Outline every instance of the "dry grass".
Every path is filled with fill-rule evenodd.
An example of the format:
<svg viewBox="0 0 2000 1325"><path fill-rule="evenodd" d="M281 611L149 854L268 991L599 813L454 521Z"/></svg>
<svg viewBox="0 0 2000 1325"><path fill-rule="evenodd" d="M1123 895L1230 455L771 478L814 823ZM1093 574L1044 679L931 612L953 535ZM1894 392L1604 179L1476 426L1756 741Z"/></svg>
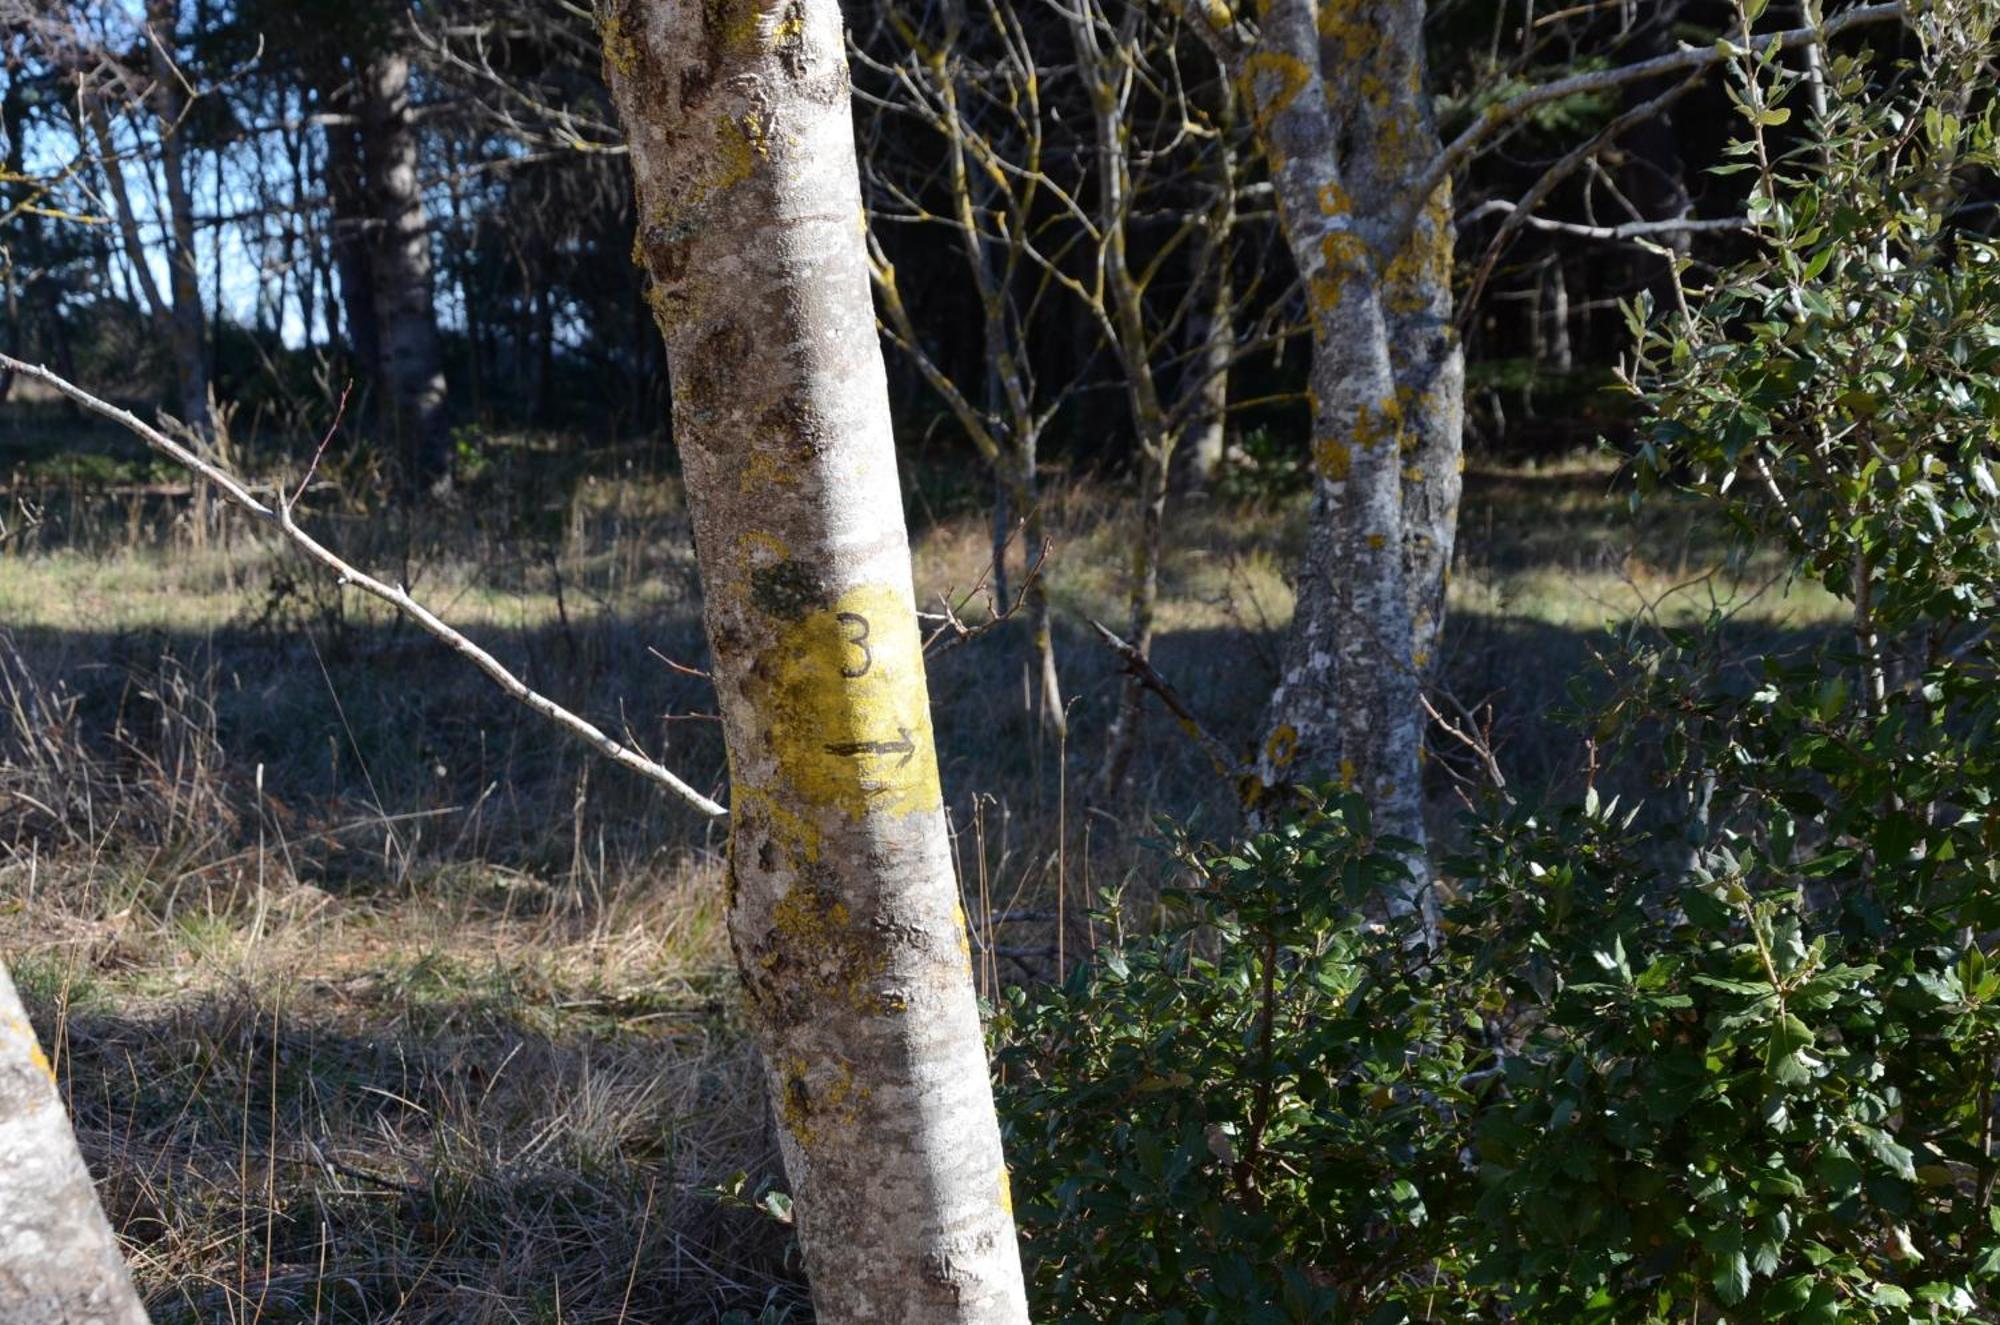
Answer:
<svg viewBox="0 0 2000 1325"><path fill-rule="evenodd" d="M801 1300L783 1229L709 1192L776 1163L761 1090L737 1025L719 909L722 840L707 826L539 727L434 646L230 525L196 531L182 499L104 488L159 478L113 470L16 486L0 570L0 945L58 1058L83 1141L161 1321L610 1321L780 1318ZM719 785L723 759L702 685L649 656L703 656L688 529L676 482L653 451L610 457L594 476L565 471L560 451L541 442L490 449L472 501L414 521L315 496L339 546L362 565L393 571L556 696L632 733L701 787ZM942 766L985 990L1066 964L1092 941L1090 898L1157 880L1160 857L1140 844L1158 813L1228 831L1231 799L1169 723L1151 723L1129 801L1091 805L1086 789L1119 680L1080 623L1119 619L1130 515L1104 484L1055 484L1050 516L1061 537L1050 566L1076 737L1063 748L1038 728L1017 639L1004 631L938 658L931 670ZM1517 784L1555 781L1571 754L1544 717L1602 625L1658 600L1661 616L1697 614L1762 582L1754 565L1700 578L1714 533L1667 513L1633 526L1601 465L1471 476L1448 681L1467 698L1491 697ZM1186 506L1174 517L1158 660L1218 733L1248 747L1292 605L1284 577L1300 542L1298 506ZM924 598L972 585L987 560L987 531L962 471L923 470L914 479L917 584ZM1823 624L1828 606L1769 589L1739 619L1774 636Z"/></svg>

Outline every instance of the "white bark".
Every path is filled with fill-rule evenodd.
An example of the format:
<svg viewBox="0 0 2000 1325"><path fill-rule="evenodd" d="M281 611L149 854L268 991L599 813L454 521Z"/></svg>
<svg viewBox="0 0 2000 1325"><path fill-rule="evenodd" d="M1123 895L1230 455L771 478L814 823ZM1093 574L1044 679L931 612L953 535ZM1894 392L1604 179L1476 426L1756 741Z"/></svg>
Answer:
<svg viewBox="0 0 2000 1325"><path fill-rule="evenodd" d="M38 1043L8 974L0 967L0 1320L12 1325L144 1325L147 1320L72 1134L49 1061Z"/></svg>
<svg viewBox="0 0 2000 1325"><path fill-rule="evenodd" d="M839 11L833 0L614 0L600 8L606 71L629 135L640 217L639 247L669 358L675 413L704 583L705 613L732 772L731 935L774 1101L817 1317L824 1322L1025 1322L1025 1298L974 993L968 942L948 854L883 370L871 306Z"/></svg>

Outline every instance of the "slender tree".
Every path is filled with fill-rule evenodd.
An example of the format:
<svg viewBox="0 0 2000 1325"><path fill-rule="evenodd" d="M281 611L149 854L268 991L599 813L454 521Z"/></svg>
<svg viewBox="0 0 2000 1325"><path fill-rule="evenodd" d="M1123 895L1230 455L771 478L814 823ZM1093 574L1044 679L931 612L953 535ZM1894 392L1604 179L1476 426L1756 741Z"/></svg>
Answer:
<svg viewBox="0 0 2000 1325"><path fill-rule="evenodd" d="M639 247L670 366L675 427L692 508L713 666L731 764L730 930L770 1088L818 1318L826 1322L1025 1322L1025 1297L973 986L968 935L949 860L882 361L871 304L840 11L833 0L612 0L599 9L606 70L630 142L639 214Z"/></svg>
<svg viewBox="0 0 2000 1325"><path fill-rule="evenodd" d="M380 372L387 396L386 411L408 479L428 485L447 473L446 389L434 304L430 223L418 170L418 142L410 108L411 63L406 55L391 47L376 54L359 73L363 152L372 218L379 226L369 257Z"/></svg>
<svg viewBox="0 0 2000 1325"><path fill-rule="evenodd" d="M212 440L215 432L210 408L205 322L195 250L195 217L182 127L190 109L190 87L173 54L180 14L178 0L149 0L147 42L152 84L149 99L159 122L161 165L168 207L167 250L170 297L164 312L168 327L184 420L205 440Z"/></svg>

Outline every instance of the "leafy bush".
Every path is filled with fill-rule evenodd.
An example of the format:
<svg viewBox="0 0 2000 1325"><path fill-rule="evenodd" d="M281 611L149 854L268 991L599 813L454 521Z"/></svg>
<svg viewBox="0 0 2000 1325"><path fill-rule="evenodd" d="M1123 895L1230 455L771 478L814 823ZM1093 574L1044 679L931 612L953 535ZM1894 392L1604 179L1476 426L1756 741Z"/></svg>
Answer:
<svg viewBox="0 0 2000 1325"><path fill-rule="evenodd" d="M1045 1321L1914 1321L2000 1316L1995 1088L2000 1066L2000 666L1990 620L2000 597L2000 250L1966 226L1963 185L1996 168L1990 4L1938 3L1917 19L1923 52L1878 93L1859 58L1827 63L1830 108L1798 142L1774 142L1802 88L1772 61L1743 54L1735 86L1747 127L1733 170L1747 172L1758 253L1661 317L1636 307L1634 381L1653 420L1636 461L1643 485L1719 505L1748 539L1781 539L1796 569L1850 604L1853 629L1778 658L1731 660L1720 629L1661 632L1624 656L1589 728L1611 758L1648 761L1676 823L1596 799L1538 812L1497 803L1467 825L1436 941L1365 904L1397 880L1396 852L1352 799L1314 806L1227 852L1184 846L1175 922L1039 995L1019 994L1001 1022L1003 1095L1021 1221Z"/></svg>

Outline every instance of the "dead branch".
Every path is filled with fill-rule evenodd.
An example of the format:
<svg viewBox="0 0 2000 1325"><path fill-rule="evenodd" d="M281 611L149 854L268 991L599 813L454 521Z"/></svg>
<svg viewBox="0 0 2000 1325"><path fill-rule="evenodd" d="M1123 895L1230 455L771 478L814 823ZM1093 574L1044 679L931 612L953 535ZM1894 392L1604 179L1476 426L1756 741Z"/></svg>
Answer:
<svg viewBox="0 0 2000 1325"><path fill-rule="evenodd" d="M1233 783L1246 774L1247 766L1235 756L1227 744L1207 730L1172 685L1143 654L1099 621L1093 619L1090 623L1104 644L1122 659L1125 673L1135 678L1144 689L1152 692L1178 721L1183 731L1200 745L1219 775Z"/></svg>
<svg viewBox="0 0 2000 1325"><path fill-rule="evenodd" d="M522 705L592 746L603 756L643 776L711 818L725 817L727 809L700 793L633 745L618 741L588 721L528 686L493 656L414 599L403 587L380 580L354 567L301 528L294 519L294 500L280 488L272 505L260 500L243 482L124 409L114 406L44 367L0 354L0 366L48 385L91 412L125 427L150 447L213 485L228 502L277 530L309 558L335 573L341 585L352 585L397 609L484 673Z"/></svg>

